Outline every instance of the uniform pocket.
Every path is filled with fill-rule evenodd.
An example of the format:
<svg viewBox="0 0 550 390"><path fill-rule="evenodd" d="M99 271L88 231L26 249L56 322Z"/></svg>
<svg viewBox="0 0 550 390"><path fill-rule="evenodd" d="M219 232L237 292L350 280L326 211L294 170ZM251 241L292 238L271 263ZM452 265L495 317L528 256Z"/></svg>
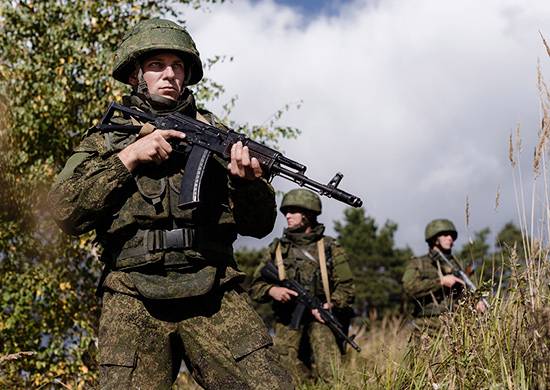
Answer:
<svg viewBox="0 0 550 390"><path fill-rule="evenodd" d="M221 335L222 339L236 361L257 350L273 344L272 340L267 331L267 329L260 316L254 310L247 299L243 295L233 291L226 292L226 301L224 305L226 324L232 324L228 327L224 327Z"/></svg>
<svg viewBox="0 0 550 390"><path fill-rule="evenodd" d="M128 367L135 367L137 363L137 354L139 338L139 321L134 321L141 316L139 308L140 302L136 299L124 294L112 293L106 291L103 296L103 303L99 329L99 346L98 363L101 365L110 365Z"/></svg>

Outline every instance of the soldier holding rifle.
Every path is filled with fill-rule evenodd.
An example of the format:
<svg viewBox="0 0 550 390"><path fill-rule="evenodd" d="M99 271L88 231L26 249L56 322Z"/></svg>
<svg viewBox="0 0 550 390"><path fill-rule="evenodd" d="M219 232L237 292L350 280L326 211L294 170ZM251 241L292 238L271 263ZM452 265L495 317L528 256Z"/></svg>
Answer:
<svg viewBox="0 0 550 390"><path fill-rule="evenodd" d="M319 197L312 192L304 189L295 189L285 194L279 211L285 216L288 225L281 238L275 239L271 245L269 257L259 266L251 287L251 296L259 302L271 302L276 317L274 342L277 351L297 382L301 382L308 377L310 363L314 376L318 379L329 381L332 376L332 365L339 362L341 355L336 334L326 325L318 310L305 310L298 299L298 292L273 282L273 278L267 279L262 271L267 263L275 267L279 280L291 280L298 283L322 304L323 309L332 311L338 319L338 313L348 316L340 322L349 321L351 310L350 306L354 299L353 276L344 250L333 238L324 235L324 225L318 222L317 218L321 213L321 202ZM342 332L347 333L346 324Z"/></svg>
<svg viewBox="0 0 550 390"><path fill-rule="evenodd" d="M452 311L457 302L464 294L464 288L475 289L474 285L463 271L463 266L460 262L452 253L452 249L458 234L454 224L449 219L436 219L427 224L425 231L425 239L430 251L424 256L411 259L402 278L405 291L412 300L414 307L414 326L417 331L435 332L439 327L439 315L448 311ZM483 299L476 304L476 310L483 312L488 306L487 300Z"/></svg>
<svg viewBox="0 0 550 390"><path fill-rule="evenodd" d="M102 296L102 308L99 330L100 389L169 389L177 376L183 359L201 387L209 389L292 389L291 377L279 362L264 324L249 304L247 294L238 286L245 276L237 269L232 245L238 234L262 238L272 230L276 213L274 191L264 178L262 169L257 159L250 157L248 149L238 142L231 146L229 163L210 153L202 153L204 171L200 185L200 197L184 205L179 202L182 178L189 155L186 150L174 151L174 144L185 140L185 133L171 129L158 129L128 117L113 118L122 128L90 129L58 177L50 194L54 217L66 233L77 235L94 230L103 251L101 258L105 266L99 289ZM124 106L155 116L177 113L224 129L215 116L196 107L193 94L187 87L200 81L203 75L201 60L192 38L184 28L168 20L154 19L139 23L124 39L118 49L112 74L115 79L132 87L132 93L123 99ZM123 126L138 127L139 131L134 133L123 131Z"/></svg>

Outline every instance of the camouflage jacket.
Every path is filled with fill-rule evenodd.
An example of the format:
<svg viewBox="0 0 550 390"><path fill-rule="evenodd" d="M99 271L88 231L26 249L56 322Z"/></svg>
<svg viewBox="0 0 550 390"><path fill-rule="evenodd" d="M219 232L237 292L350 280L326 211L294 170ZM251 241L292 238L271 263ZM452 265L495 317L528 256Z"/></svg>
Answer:
<svg viewBox="0 0 550 390"><path fill-rule="evenodd" d="M435 252L431 251L424 256L412 258L408 263L402 279L405 292L413 302L414 306L414 315L418 317L435 316L453 309L453 304L462 294L462 287L455 284L451 289L442 286L440 282L440 276L451 274L453 271L450 266L439 260ZM462 265L454 256L450 256L450 260L456 264L456 266L462 269Z"/></svg>
<svg viewBox="0 0 550 390"><path fill-rule="evenodd" d="M242 277L233 256L232 244L238 234L261 238L272 230L276 215L276 207L273 188L264 180L247 181L229 176L226 162L215 156L210 157L201 187L201 203L197 206L181 210L177 205L181 179L187 155L183 153L172 153L171 157L160 165L144 164L130 174L116 154L135 140L138 136L120 132L102 133L93 127L77 147L54 184L50 196L54 218L65 232L76 236L95 229L97 240L103 249L102 259L111 272L105 282L107 287L120 291L137 289L140 294L152 298L176 298L201 295L212 289L215 283ZM192 247L181 249L150 250L152 241L160 241L159 234L183 228L193 230L194 237ZM192 94L188 92L177 108L178 112L195 117L197 111ZM155 112L145 100L133 95L124 99L124 104L146 111ZM215 126L225 129L210 112L202 111L202 115Z"/></svg>
<svg viewBox="0 0 550 390"><path fill-rule="evenodd" d="M295 280L324 302L326 299L321 280L317 242L324 237L326 258L330 289L331 300L336 309L346 309L354 302L354 291L353 276L344 250L333 237L323 236L324 226L319 223L310 234L302 233L294 233L285 228L282 239L275 239L270 246L270 252L256 270L250 290L251 297L258 302L268 302L271 298L267 293L273 285L266 282L261 276L260 271L268 261L275 262L275 250L277 245L281 244L281 250L287 278ZM295 306L295 302L284 303L272 302L275 315L280 322L288 323Z"/></svg>

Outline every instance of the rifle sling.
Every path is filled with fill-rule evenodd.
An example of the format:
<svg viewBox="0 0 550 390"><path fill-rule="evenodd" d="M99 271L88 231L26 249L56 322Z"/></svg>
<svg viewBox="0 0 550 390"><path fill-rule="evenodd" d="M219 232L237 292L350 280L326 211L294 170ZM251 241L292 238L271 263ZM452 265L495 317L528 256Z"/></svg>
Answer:
<svg viewBox="0 0 550 390"><path fill-rule="evenodd" d="M324 238L321 238L317 243L318 254L319 258L319 263L323 288L326 300L327 303L331 304L331 296L326 257L324 241ZM275 249L275 261L278 270L279 280L286 280L286 273L282 256L281 246L280 242L278 242Z"/></svg>
<svg viewBox="0 0 550 390"><path fill-rule="evenodd" d="M281 247L280 241L279 243L278 241L276 246L275 253L275 259L278 271L279 280L281 280L281 281L286 279L286 274L283 261Z"/></svg>
<svg viewBox="0 0 550 390"><path fill-rule="evenodd" d="M331 298L327 266L325 251L324 238L321 238L317 243L318 252L319 258L319 263L320 269L323 288L325 295L327 304L331 304Z"/></svg>

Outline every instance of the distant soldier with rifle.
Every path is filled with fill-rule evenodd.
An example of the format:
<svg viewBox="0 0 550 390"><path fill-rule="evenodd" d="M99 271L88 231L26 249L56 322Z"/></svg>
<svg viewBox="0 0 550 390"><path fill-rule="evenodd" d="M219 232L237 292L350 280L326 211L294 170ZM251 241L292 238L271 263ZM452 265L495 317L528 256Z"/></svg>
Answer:
<svg viewBox="0 0 550 390"><path fill-rule="evenodd" d="M103 389L169 389L176 378L183 359L197 382L206 389L288 389L293 387L291 377L280 363L265 325L250 305L246 293L238 286L245 276L237 269L232 246L238 234L262 238L272 230L276 214L274 191L264 177L261 165L240 142L229 145L229 154L225 160L205 149L174 149L186 139L185 133L176 129L156 128L153 124L128 115L113 117L109 111L100 125L90 129L58 177L50 193L53 215L62 229L71 234L78 235L95 230L97 241L103 249L101 259L105 266L98 290L102 297L102 309L99 327L99 387ZM131 86L133 93L123 98L123 106L147 116L181 115L227 133L226 129L212 113L197 108L192 92L187 87L199 82L203 75L201 60L192 38L184 28L168 20L152 19L140 23L124 38L116 53L112 75L117 80ZM187 171L195 174L197 182L182 185Z"/></svg>
<svg viewBox="0 0 550 390"><path fill-rule="evenodd" d="M449 219L436 219L427 224L425 231L425 239L429 247L429 252L424 256L411 259L407 266L402 279L405 292L413 301L414 309L413 314L415 318L413 324L416 330L415 335L419 335L424 331L429 333L437 331L439 327L439 315L452 310L464 293L464 289L475 290L475 286L467 276L461 263L452 253L452 249L458 234L454 225ZM488 302L483 298L476 304L476 310L483 312L488 308Z"/></svg>
<svg viewBox="0 0 550 390"><path fill-rule="evenodd" d="M321 201L317 195L305 189L295 189L285 194L280 209L286 219L288 227L284 231L283 237L275 239L270 247L269 257L258 267L250 290L252 298L260 302L271 301L276 320L274 342L277 350L297 382L303 382L308 376L310 364L315 378L329 381L332 377L332 364L338 363L341 358L340 348L346 342L359 351L357 344L347 336L349 321L353 313L350 306L354 299L353 276L345 252L335 239L324 235L325 226L316 220L321 213Z"/></svg>

